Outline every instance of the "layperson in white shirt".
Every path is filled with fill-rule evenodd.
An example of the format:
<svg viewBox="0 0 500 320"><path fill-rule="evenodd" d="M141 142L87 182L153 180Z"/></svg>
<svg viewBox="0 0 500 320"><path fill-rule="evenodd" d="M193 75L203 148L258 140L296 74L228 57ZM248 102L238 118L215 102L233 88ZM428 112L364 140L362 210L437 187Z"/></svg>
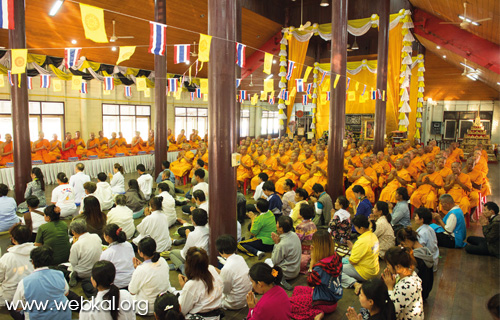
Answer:
<svg viewBox="0 0 500 320"><path fill-rule="evenodd" d="M0 258L0 306L5 306L5 301L11 302L19 282L25 277L35 271L30 260L30 251L36 248L32 242L30 242L31 232L27 226L18 224L9 231L13 245L15 246L8 248L6 253Z"/></svg>
<svg viewBox="0 0 500 320"><path fill-rule="evenodd" d="M115 196L115 202L116 206L108 212L107 217L107 224L115 224L122 228L125 234L127 239L131 239L136 231L133 216L133 211L126 206L127 200L126 195L120 194Z"/></svg>
<svg viewBox="0 0 500 320"><path fill-rule="evenodd" d="M97 184L91 181L84 183L84 186L83 184L85 194L82 199L80 205L79 210L79 214L83 213L85 206L84 207L85 198L87 198L89 196L93 196L97 199L99 200L95 195L95 193L97 189ZM101 207L100 200L99 202L99 206Z"/></svg>
<svg viewBox="0 0 500 320"><path fill-rule="evenodd" d="M264 197L264 199L267 199L267 197L264 193L262 188L264 184L268 179L268 175L265 173L261 172L258 176L258 177L260 180L260 182L258 186L257 186L253 197L255 201L256 201L261 198Z"/></svg>
<svg viewBox="0 0 500 320"><path fill-rule="evenodd" d="M171 251L170 256L171 261L174 263L170 265L171 270L179 270L184 273L184 265L187 251L192 247L198 247L208 251L209 229L207 225L208 221L208 215L206 211L202 209L198 208L192 211L191 220L194 226L194 231L186 230L186 242L184 248L181 250L177 249Z"/></svg>
<svg viewBox="0 0 500 320"><path fill-rule="evenodd" d="M341 222L345 220L350 220L350 214L347 210L349 207L349 202L345 196L339 196L336 200L334 207L331 211L332 220L337 217L340 221Z"/></svg>
<svg viewBox="0 0 500 320"><path fill-rule="evenodd" d="M177 215L175 209L175 199L171 196L169 192L170 188L165 182L159 183L158 186L159 193L158 197L162 197L162 209L163 213L167 216L169 225L169 227L173 226L176 223L177 219Z"/></svg>
<svg viewBox="0 0 500 320"><path fill-rule="evenodd" d="M111 320L115 319L124 320L135 320L136 316L134 308L134 300L131 294L126 290L120 290L114 283L116 269L110 261L97 261L93 267L91 280L92 284L97 291L97 294L93 302L85 301L82 306L79 316L79 320L95 320L93 319ZM146 314L146 310L143 310L141 314ZM104 301L108 301L108 303L101 303ZM94 309L91 304L95 305ZM143 308L147 307L144 304Z"/></svg>
<svg viewBox="0 0 500 320"><path fill-rule="evenodd" d="M148 200L149 200L151 196L152 192L152 188L154 179L153 178L149 173L145 173L146 170L144 165L142 164L138 164L136 168L140 176L138 177L137 181L139 185L140 189L143 193L147 201Z"/></svg>
<svg viewBox="0 0 500 320"><path fill-rule="evenodd" d="M156 298L154 306L154 311L155 319L185 319L181 312L179 303L177 295L169 292L164 292L166 293L162 293Z"/></svg>
<svg viewBox="0 0 500 320"><path fill-rule="evenodd" d="M150 206L144 210L145 217L142 221L136 228L139 234L132 242L137 246L142 239L148 236L155 240L158 252L170 250L171 246L171 239L169 233L169 226L167 216L161 211L162 205L162 197L154 197L149 201Z"/></svg>
<svg viewBox="0 0 500 320"><path fill-rule="evenodd" d="M74 192L75 203L78 207L79 206L85 194L83 186L85 182L87 182L91 181L90 177L87 175L83 173L85 167L83 163L78 163L75 167L75 175L71 176L70 180L69 181L70 186L72 187Z"/></svg>
<svg viewBox="0 0 500 320"><path fill-rule="evenodd" d="M199 190L203 191L204 194L207 201L208 201L208 184L204 181L205 173L204 169L199 168L201 169L197 169L194 173L194 176L197 182L197 183L193 188L192 192L192 196L193 196L191 200L192 202L196 202L195 195L194 197L195 192ZM186 205L182 207L182 211L187 214L190 214L192 206L190 205Z"/></svg>
<svg viewBox="0 0 500 320"><path fill-rule="evenodd" d="M123 168L119 163L115 163L113 167L114 175L109 174L110 180L111 178L110 183L112 190L114 194L124 194L125 192L125 186L123 172L124 174Z"/></svg>
<svg viewBox="0 0 500 320"><path fill-rule="evenodd" d="M204 193L202 190L198 190L193 193L193 198L195 202L196 206L191 206L189 209L189 215L197 208L205 210L208 217L209 210L209 206ZM194 231L194 226L188 225L189 226L184 226L188 221L178 218L177 221L184 225L177 230L179 236L183 239L178 239L174 240L173 245L177 246L186 243L186 231Z"/></svg>
<svg viewBox="0 0 500 320"><path fill-rule="evenodd" d="M57 176L57 182L59 185L53 189L52 193L51 202L61 209L60 216L61 218L70 217L76 215L78 211L75 201L75 196L73 188L68 184L68 179L64 173L60 172Z"/></svg>
<svg viewBox="0 0 500 320"><path fill-rule="evenodd" d="M169 279L169 270L168 263L159 254L156 250L156 243L153 238L148 237L141 240L138 245L138 253L144 261L144 263L134 257L133 260L135 269L128 287L129 291L134 297L136 301L146 300L149 302L148 315L153 314L155 300L158 295L159 294L166 291L174 292L175 288L171 287Z"/></svg>
<svg viewBox="0 0 500 320"><path fill-rule="evenodd" d="M30 239L31 242L34 242L36 238L36 235L40 226L46 223L43 210L45 208L39 208L39 199L33 195L26 198L26 203L28 207L28 212L24 213L23 218L21 218L22 223L24 224L31 230L32 236Z"/></svg>
<svg viewBox="0 0 500 320"><path fill-rule="evenodd" d="M179 274L179 282L182 289L179 299L181 312L185 315L191 314L192 315L197 314L203 316L204 319L219 319L221 304L222 306L223 288L222 280L215 267L209 265L207 252L203 249L196 247L192 247L187 251L186 258L186 276Z"/></svg>
<svg viewBox="0 0 500 320"><path fill-rule="evenodd" d="M132 245L126 241L126 233L117 225L113 223L111 224L107 224L103 232L105 241L109 243L108 248L101 253L100 260L106 260L112 262L116 269L116 274L114 284L119 288L127 288L129 284L135 269L133 262L135 255Z"/></svg>
<svg viewBox="0 0 500 320"><path fill-rule="evenodd" d="M110 210L112 207L114 203L113 198L113 193L112 189L110 185L107 181L107 177L105 173L104 172L100 172L97 177L98 178L97 187L97 188L94 194L99 200L101 206L101 210Z"/></svg>
<svg viewBox="0 0 500 320"><path fill-rule="evenodd" d="M246 296L252 289L252 285L248 275L249 273L249 268L243 257L236 254L237 247L237 243L233 236L229 235L221 235L216 241L216 246L220 255L225 261L224 266L221 270L217 270L219 273L224 285L222 307L225 309L234 310L241 309L247 306Z"/></svg>

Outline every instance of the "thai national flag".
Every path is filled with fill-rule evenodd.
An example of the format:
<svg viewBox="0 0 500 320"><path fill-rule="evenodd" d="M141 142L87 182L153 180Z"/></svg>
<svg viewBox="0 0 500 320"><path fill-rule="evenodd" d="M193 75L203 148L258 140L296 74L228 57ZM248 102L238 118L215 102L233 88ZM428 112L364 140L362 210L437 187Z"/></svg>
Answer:
<svg viewBox="0 0 500 320"><path fill-rule="evenodd" d="M189 44L185 45L174 45L174 64L190 62L189 53L190 55L190 46Z"/></svg>
<svg viewBox="0 0 500 320"><path fill-rule="evenodd" d="M304 106L308 104L308 97L307 95L303 95L302 99L302 103Z"/></svg>
<svg viewBox="0 0 500 320"><path fill-rule="evenodd" d="M125 86L124 88L124 92L126 97L130 97L132 96L131 91L131 86Z"/></svg>
<svg viewBox="0 0 500 320"><path fill-rule="evenodd" d="M236 79L236 87L237 89L240 85L241 81L241 79Z"/></svg>
<svg viewBox="0 0 500 320"><path fill-rule="evenodd" d="M285 91L283 96L284 96L283 100L288 101L289 97L289 91Z"/></svg>
<svg viewBox="0 0 500 320"><path fill-rule="evenodd" d="M156 55L164 55L166 50L166 25L150 21L150 39L149 52Z"/></svg>
<svg viewBox="0 0 500 320"><path fill-rule="evenodd" d="M168 84L169 92L177 92L178 86L178 82L176 78L169 78L168 80Z"/></svg>
<svg viewBox="0 0 500 320"><path fill-rule="evenodd" d="M328 90L326 100L329 101L331 100L331 92L329 91Z"/></svg>
<svg viewBox="0 0 500 320"><path fill-rule="evenodd" d="M104 77L104 90L109 91L114 89L114 80L112 76L106 76L108 77Z"/></svg>
<svg viewBox="0 0 500 320"><path fill-rule="evenodd" d="M269 99L269 104L274 105L275 101L275 100L274 96L270 96Z"/></svg>
<svg viewBox="0 0 500 320"><path fill-rule="evenodd" d="M246 100L246 94L247 94L246 90L240 90L240 101L242 101Z"/></svg>
<svg viewBox="0 0 500 320"><path fill-rule="evenodd" d="M0 12L0 22L1 28L6 29L14 29L14 1L16 0L3 0L1 1Z"/></svg>
<svg viewBox="0 0 500 320"><path fill-rule="evenodd" d="M380 99L382 99L382 94L380 89L377 89L378 99L382 100Z"/></svg>
<svg viewBox="0 0 500 320"><path fill-rule="evenodd" d="M285 89L281 89L279 95L278 93L278 98L283 100L284 98Z"/></svg>
<svg viewBox="0 0 500 320"><path fill-rule="evenodd" d="M201 90L202 89L198 88L196 90L196 98L200 98L201 99L202 97Z"/></svg>
<svg viewBox="0 0 500 320"><path fill-rule="evenodd" d="M294 69L294 66L295 62L289 60L288 68L286 78L288 80L290 80L291 77Z"/></svg>
<svg viewBox="0 0 500 320"><path fill-rule="evenodd" d="M32 88L32 77L27 77L27 79L28 89L31 90Z"/></svg>
<svg viewBox="0 0 500 320"><path fill-rule="evenodd" d="M347 84L346 91L348 90L350 85L350 80L352 79L348 78Z"/></svg>
<svg viewBox="0 0 500 320"><path fill-rule="evenodd" d="M10 70L8 70L8 74L9 82L11 86L14 86L14 81L13 83L12 75Z"/></svg>
<svg viewBox="0 0 500 320"><path fill-rule="evenodd" d="M40 87L43 88L49 88L50 86L50 79L51 79L50 75L40 75Z"/></svg>
<svg viewBox="0 0 500 320"><path fill-rule="evenodd" d="M371 90L371 100L376 100L376 91L375 90Z"/></svg>
<svg viewBox="0 0 500 320"><path fill-rule="evenodd" d="M245 67L246 59L245 53L246 49L246 45L244 45L240 43L237 42L236 45L236 54L237 58L236 63L240 68L244 68Z"/></svg>
<svg viewBox="0 0 500 320"><path fill-rule="evenodd" d="M87 82L83 81L81 84L81 88L80 93L85 94L89 93L88 92Z"/></svg>
<svg viewBox="0 0 500 320"><path fill-rule="evenodd" d="M75 66L80 57L80 54L82 49L80 48L66 48L65 51L65 65L67 69L71 68L71 67Z"/></svg>
<svg viewBox="0 0 500 320"><path fill-rule="evenodd" d="M296 91L299 92L303 92L304 90L304 88L303 79L298 79L294 80L296 81Z"/></svg>
<svg viewBox="0 0 500 320"><path fill-rule="evenodd" d="M312 87L312 83L309 83L307 86L307 91L306 91L309 96L311 93Z"/></svg>
<svg viewBox="0 0 500 320"><path fill-rule="evenodd" d="M368 85L364 85L363 91L361 95L363 96L365 93L367 86Z"/></svg>
<svg viewBox="0 0 500 320"><path fill-rule="evenodd" d="M319 84L321 85L323 82L325 78L327 73L325 72L324 71L321 79L321 80Z"/></svg>
<svg viewBox="0 0 500 320"><path fill-rule="evenodd" d="M194 101L195 96L195 92L191 92L190 94L191 98L191 101Z"/></svg>

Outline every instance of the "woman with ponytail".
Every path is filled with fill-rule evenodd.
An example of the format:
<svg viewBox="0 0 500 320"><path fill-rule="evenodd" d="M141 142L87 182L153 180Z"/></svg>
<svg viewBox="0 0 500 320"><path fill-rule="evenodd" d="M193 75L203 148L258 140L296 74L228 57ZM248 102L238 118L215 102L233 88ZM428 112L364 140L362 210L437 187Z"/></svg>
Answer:
<svg viewBox="0 0 500 320"><path fill-rule="evenodd" d="M36 196L39 201L39 207L43 208L46 206L45 187L44 176L42 172L39 167L33 167L31 173L32 181L28 183L25 191L24 198L26 199L31 196ZM28 207L26 202L22 202L18 207L19 212L23 213L28 211Z"/></svg>
<svg viewBox="0 0 500 320"><path fill-rule="evenodd" d="M105 226L103 232L105 241L110 244L107 249L101 253L100 260L106 260L111 262L115 265L116 273L114 284L121 289L127 289L135 269L133 262L135 255L132 245L126 241L126 233L117 225L113 223Z"/></svg>
<svg viewBox="0 0 500 320"><path fill-rule="evenodd" d="M283 276L282 268L276 266L272 267L264 263L259 262L255 264L250 268L249 275L252 283L253 291L250 291L247 295L247 303L249 308L249 312L247 316L247 320L263 320L267 319L280 320L288 320L292 318L291 307L291 303L285 290L279 286ZM255 297L254 292L258 294L262 294L262 297L257 301Z"/></svg>
<svg viewBox="0 0 500 320"><path fill-rule="evenodd" d="M387 263L387 267L382 274L382 278L387 286L390 299L394 302L397 320L419 320L424 319L424 309L422 295L422 281L415 272L416 261L414 257L411 249L399 246L391 248L386 252L385 259Z"/></svg>
<svg viewBox="0 0 500 320"><path fill-rule="evenodd" d="M167 262L160 255L156 250L156 243L154 239L150 237L144 237L138 244L138 254L143 260L143 262L134 257L133 262L135 269L128 287L131 294L135 296L135 300L144 300L148 301L148 315L153 315L154 303L157 296L162 292L169 291L173 292L175 289L170 285L169 276L169 267Z"/></svg>
<svg viewBox="0 0 500 320"><path fill-rule="evenodd" d="M391 225L391 216L387 202L378 201L372 209L372 213L369 217L372 232L376 235L379 241L379 257L383 259L387 250L395 245L395 238L394 231Z"/></svg>
<svg viewBox="0 0 500 320"><path fill-rule="evenodd" d="M113 167L114 175L110 174L109 175L110 180L110 184L113 194L125 194L125 189L123 173L124 173L123 168L119 163L115 163Z"/></svg>
<svg viewBox="0 0 500 320"><path fill-rule="evenodd" d="M66 222L60 220L61 209L54 205L50 205L44 209L44 219L46 223L40 226L38 230L35 242L35 246L49 246L53 251L53 260L54 266L68 261L70 253L71 244L69 241L68 230L68 226Z"/></svg>
<svg viewBox="0 0 500 320"><path fill-rule="evenodd" d="M369 314L364 317L360 314L358 315L353 307L348 307L346 315L349 320L357 320L361 319L370 320L395 320L396 318L394 305L388 294L387 287L382 279L379 278L365 281L362 285L359 296L361 307L367 310Z"/></svg>
<svg viewBox="0 0 500 320"><path fill-rule="evenodd" d="M79 318L81 320L101 319L124 320L130 320L135 319L134 304L133 298L127 290L121 290L113 283L115 278L115 268L112 262L106 261L98 261L93 265L91 280L92 284L97 291L97 295L91 307L85 304L90 302L85 301L82 306ZM107 303L103 301L108 301Z"/></svg>
<svg viewBox="0 0 500 320"><path fill-rule="evenodd" d="M159 294L155 301L154 308L154 315L156 320L185 320L184 316L180 310L180 307L177 296L169 292Z"/></svg>
<svg viewBox="0 0 500 320"><path fill-rule="evenodd" d="M73 216L78 214L78 210L75 204L75 197L73 188L69 184L69 180L64 172L59 172L57 175L57 180L58 186L52 191L52 195L51 202L60 208L60 214L61 218Z"/></svg>

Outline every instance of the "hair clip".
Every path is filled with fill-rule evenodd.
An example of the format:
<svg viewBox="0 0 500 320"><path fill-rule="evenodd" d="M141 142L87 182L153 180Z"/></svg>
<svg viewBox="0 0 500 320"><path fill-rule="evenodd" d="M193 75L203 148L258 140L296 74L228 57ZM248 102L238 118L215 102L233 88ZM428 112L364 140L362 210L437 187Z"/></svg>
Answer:
<svg viewBox="0 0 500 320"><path fill-rule="evenodd" d="M174 306L172 305L167 305L164 309L164 311L169 311L167 310L173 309Z"/></svg>
<svg viewBox="0 0 500 320"><path fill-rule="evenodd" d="M118 228L116 232L117 237L122 230L122 228Z"/></svg>
<svg viewBox="0 0 500 320"><path fill-rule="evenodd" d="M278 271L276 269L272 269L272 273L271 271L273 277L276 278L278 275Z"/></svg>

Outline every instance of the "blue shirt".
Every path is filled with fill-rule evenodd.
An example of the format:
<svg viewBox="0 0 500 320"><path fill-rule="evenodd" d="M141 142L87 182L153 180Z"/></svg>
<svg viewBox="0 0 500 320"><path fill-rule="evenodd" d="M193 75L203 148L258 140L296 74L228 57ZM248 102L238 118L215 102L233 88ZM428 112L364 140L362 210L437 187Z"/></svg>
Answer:
<svg viewBox="0 0 500 320"><path fill-rule="evenodd" d="M373 206L372 205L368 198L364 198L358 205L357 210L355 216L362 215L366 216L368 218L370 215L372 211ZM356 231L353 224L352 229L352 231L355 232L357 232Z"/></svg>
<svg viewBox="0 0 500 320"><path fill-rule="evenodd" d="M438 270L437 269L439 258L439 251L437 239L434 229L430 225L424 224L417 229L418 236L418 240L420 244L428 248L432 254L434 262L434 271Z"/></svg>
<svg viewBox="0 0 500 320"><path fill-rule="evenodd" d="M268 198L269 204L269 210L273 212L273 214L278 215L282 213L282 202L279 196L275 193Z"/></svg>
<svg viewBox="0 0 500 320"><path fill-rule="evenodd" d="M162 182L163 180L162 181L162 176L163 172L170 171L170 175L169 179L175 186L175 175L168 169L163 170L165 171L160 172L156 179L156 183L158 183L158 184Z"/></svg>
<svg viewBox="0 0 500 320"><path fill-rule="evenodd" d="M6 196L2 196L0 199L0 232L8 231L13 224L19 222L19 218L16 214L17 206L16 202L13 198Z"/></svg>
<svg viewBox="0 0 500 320"><path fill-rule="evenodd" d="M409 208L408 203L407 201L400 201L394 206L393 210L391 223L393 227L398 224L400 224L404 226L404 227L409 226L411 225L411 221Z"/></svg>

